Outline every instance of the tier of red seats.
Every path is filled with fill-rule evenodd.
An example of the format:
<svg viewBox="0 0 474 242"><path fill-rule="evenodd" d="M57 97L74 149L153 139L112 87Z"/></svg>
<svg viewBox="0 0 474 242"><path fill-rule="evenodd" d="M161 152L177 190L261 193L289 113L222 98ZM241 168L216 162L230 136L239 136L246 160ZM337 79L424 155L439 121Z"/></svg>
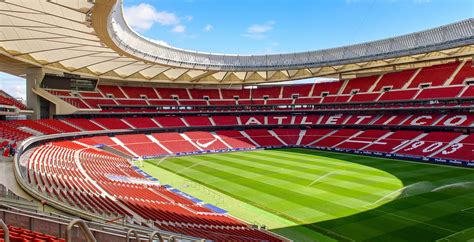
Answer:
<svg viewBox="0 0 474 242"><path fill-rule="evenodd" d="M41 119L43 120L38 120L37 122L43 125L57 130L63 132L77 132L81 131L81 130L68 124L61 120L53 119Z"/></svg>
<svg viewBox="0 0 474 242"><path fill-rule="evenodd" d="M251 149L256 147L257 146L240 132L235 130L221 130L215 132L224 142L233 148Z"/></svg>
<svg viewBox="0 0 474 242"><path fill-rule="evenodd" d="M39 146L35 148L28 161L29 181L33 187L37 187L39 191L57 202L64 203L87 212L103 215L112 215L133 216L126 209L130 209L144 219L155 221L157 225L166 224L176 228L171 231L185 234L194 235L171 224L183 226L198 226L203 231L215 229L219 227L245 230L246 234L240 234L259 241L263 238L268 238L275 242L274 237L264 232L252 229L247 225L228 216L216 213L185 198L171 192L157 184L155 185L136 182L140 180L147 181L141 174L136 172L126 160L119 157L94 148L88 148L78 143L68 141ZM116 137L122 141L144 142L147 138L143 135L124 135ZM188 134L194 139L209 138L209 134L193 132ZM208 233L199 236L207 239L214 240L221 237ZM168 134L166 140L178 138L175 134ZM79 158L82 169L77 168L79 163L76 157L79 151ZM233 235L232 231L227 231L229 237ZM84 139L80 139L79 142L86 143ZM131 177L135 180L127 180ZM91 184L93 180L96 185ZM109 198L113 196L115 200Z"/></svg>
<svg viewBox="0 0 474 242"><path fill-rule="evenodd" d="M432 86L439 86L443 85L454 72L460 64L459 62L454 62L452 63L444 64L427 67L423 67L421 70L412 81L409 87L412 88L418 88L421 84L425 84L429 83Z"/></svg>
<svg viewBox="0 0 474 242"><path fill-rule="evenodd" d="M44 134L55 134L60 132L59 130L42 124L40 122L36 122L31 120L18 120L14 121L9 121L18 125L16 126L22 126L27 127L34 130L38 131Z"/></svg>
<svg viewBox="0 0 474 242"><path fill-rule="evenodd" d="M159 127L156 122L152 122L154 121L150 118L140 117L133 118L128 117L121 119L135 128L159 128Z"/></svg>
<svg viewBox="0 0 474 242"><path fill-rule="evenodd" d="M4 96L0 91L0 105L5 105L12 106L16 107L21 110L27 110L28 108L22 103L8 96Z"/></svg>
<svg viewBox="0 0 474 242"><path fill-rule="evenodd" d="M400 114L369 115L363 114L346 114L330 113L323 115L310 114L306 115L252 115L230 116L221 115L203 116L186 116L182 117L168 116L150 118L146 117L130 118L101 118L89 119L41 120L34 121L28 120L12 121L4 122L4 136L0 136L0 138L17 140L21 137L26 137L31 136L20 129L26 127L44 134L54 134L64 132L71 132L100 130L107 129L130 129L187 127L212 126L239 126L262 125L288 125L292 124L299 125L378 125L397 126L401 125L406 126L432 126L465 127L474 126L474 114L462 112L444 115L438 114L412 114L414 115Z"/></svg>
<svg viewBox="0 0 474 242"><path fill-rule="evenodd" d="M453 62L416 69L407 70L379 75L356 78L344 81L333 81L321 83L277 86L260 86L256 88L230 89L223 88L205 89L189 88L141 87L123 86L125 87L99 85L98 89L103 93L112 94L115 98L102 97L99 92L80 92L83 98L73 97L71 91L61 90L48 90L52 93L59 96L64 100L79 108L98 108L106 106L146 106L150 105L159 106L204 106L211 105L222 106L245 105L279 105L329 103L380 102L413 100L416 95L416 100L426 100L432 98L456 98L466 84L465 80L474 77L474 70L471 66L471 62L462 63L458 62ZM426 84L434 87L443 86L445 92L436 88L425 88L417 95L421 84ZM106 112L129 112L126 110L106 110ZM472 96L470 88L463 97ZM138 110L134 112L153 112L153 110ZM392 88L388 93L384 88ZM292 99L294 95L298 96L297 100ZM408 84L408 89L402 89ZM238 103L233 99L238 97ZM356 95L352 91L357 91ZM174 100L176 97L179 101Z"/></svg>
<svg viewBox="0 0 474 242"><path fill-rule="evenodd" d="M60 238L58 238L54 236L38 232L37 232L22 228L8 225L9 237L10 242L64 242L67 240ZM5 241L3 239L5 232L0 227L0 242L1 242Z"/></svg>
<svg viewBox="0 0 474 242"><path fill-rule="evenodd" d="M383 87L384 88L390 87L392 89L400 89L413 77L417 70L416 69L412 69L410 70L406 70L398 72L388 73L384 74L380 80L379 81L374 89L375 92L383 91Z"/></svg>
<svg viewBox="0 0 474 242"><path fill-rule="evenodd" d="M200 126L212 126L212 124L208 116L187 116L189 117L185 117L186 122L189 126L193 127Z"/></svg>
<svg viewBox="0 0 474 242"><path fill-rule="evenodd" d="M144 96L145 96L149 99L157 99L159 98L157 94L153 88L149 87L138 87L132 86L134 87L127 86L123 86L122 89L127 95L130 98L141 98Z"/></svg>
<svg viewBox="0 0 474 242"><path fill-rule="evenodd" d="M99 85L98 88L101 92L102 93L106 96L110 94L114 96L116 98L126 98L125 94L124 94L118 86L117 86Z"/></svg>
<svg viewBox="0 0 474 242"><path fill-rule="evenodd" d="M130 129L133 127L131 127L121 120L117 118L96 118L91 120L94 121L94 122L108 129Z"/></svg>
<svg viewBox="0 0 474 242"><path fill-rule="evenodd" d="M189 89L190 92L193 99L204 99L204 97L206 97L210 99L221 99L220 97L219 90L217 89Z"/></svg>
<svg viewBox="0 0 474 242"><path fill-rule="evenodd" d="M362 77L356 78L349 80L343 92L341 93L346 94L350 94L354 91L361 92L368 92L370 87L375 84L375 83L379 77L377 76L370 76L366 77Z"/></svg>
<svg viewBox="0 0 474 242"><path fill-rule="evenodd" d="M281 147L285 145L276 137L271 134L268 130L262 129L252 129L248 130L243 131L254 141L262 147Z"/></svg>
<svg viewBox="0 0 474 242"><path fill-rule="evenodd" d="M424 89L417 95L416 100L425 99L437 99L450 98L454 98L458 96L460 92L464 89L464 86L458 86L454 87L430 88Z"/></svg>
<svg viewBox="0 0 474 242"><path fill-rule="evenodd" d="M33 134L26 132L23 131L19 129L18 130L18 126L11 122L5 121L0 121L0 137L3 139L11 140L17 142L15 141L20 141L25 139L33 135Z"/></svg>
<svg viewBox="0 0 474 242"><path fill-rule="evenodd" d="M190 142L192 142L195 146L199 147L199 149L208 151L221 150L227 150L233 148L242 148L240 147L232 147L228 146L222 142L215 136L212 134L208 132L198 131L194 131L190 132L186 132L183 134L190 138Z"/></svg>
<svg viewBox="0 0 474 242"><path fill-rule="evenodd" d="M472 60L466 61L455 77L451 83L452 84L462 84L467 80L474 80L474 69L473 65Z"/></svg>
<svg viewBox="0 0 474 242"><path fill-rule="evenodd" d="M291 85L283 86L283 93L282 98L291 98L294 96L292 95L297 95L300 97L308 97L313 86L314 85L301 84L303 85Z"/></svg>
<svg viewBox="0 0 474 242"><path fill-rule="evenodd" d="M88 131L103 130L103 128L92 122L88 119L84 119L80 118L76 119L70 118L69 119L65 119L66 122L71 124L84 130Z"/></svg>

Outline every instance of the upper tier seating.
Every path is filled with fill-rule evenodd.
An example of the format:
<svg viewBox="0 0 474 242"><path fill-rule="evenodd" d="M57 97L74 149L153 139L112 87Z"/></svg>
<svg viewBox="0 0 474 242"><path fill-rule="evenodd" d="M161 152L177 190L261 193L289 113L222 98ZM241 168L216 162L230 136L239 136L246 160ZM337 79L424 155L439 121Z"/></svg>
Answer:
<svg viewBox="0 0 474 242"><path fill-rule="evenodd" d="M155 88L147 87L137 87L123 86L122 89L127 95L130 98L141 98L144 96L145 96L149 99L157 99L159 98L157 94L154 89Z"/></svg>
<svg viewBox="0 0 474 242"><path fill-rule="evenodd" d="M356 78L349 80L343 92L343 94L350 94L354 91L363 92L367 92L369 89L376 81L379 77L377 76L370 76L366 77L362 77Z"/></svg>
<svg viewBox="0 0 474 242"><path fill-rule="evenodd" d="M187 89L179 88L156 88L159 94L162 99L172 99L175 97L179 98L180 99L190 99L190 97L187 91Z"/></svg>
<svg viewBox="0 0 474 242"><path fill-rule="evenodd" d="M282 98L292 98L295 94L299 96L300 97L308 97L313 87L313 84L304 84L300 85L291 85L283 86L283 93Z"/></svg>
<svg viewBox="0 0 474 242"><path fill-rule="evenodd" d="M388 73L384 74L377 84L378 85L374 88L374 92L378 92L383 90L383 88L390 87L393 89L400 89L413 77L417 70L415 69L410 69L412 70L407 70L398 72Z"/></svg>
<svg viewBox="0 0 474 242"><path fill-rule="evenodd" d="M379 97L378 101L392 101L409 100L413 98L418 92L420 91L416 89L412 89L410 90L393 90L386 92L384 92L380 98Z"/></svg>
<svg viewBox="0 0 474 242"><path fill-rule="evenodd" d="M96 104L92 105L88 105L83 99L79 98L61 98L61 99L75 107L80 108L78 109L83 109L98 108L98 106Z"/></svg>
<svg viewBox="0 0 474 242"><path fill-rule="evenodd" d="M431 86L439 86L443 85L454 72L460 64L459 62L454 62L452 63L444 64L427 67L423 67L410 84L409 88L418 88L422 84L431 84Z"/></svg>
<svg viewBox="0 0 474 242"><path fill-rule="evenodd" d="M281 90L281 87L269 87L261 86L255 89L251 89L251 94L254 99L263 99L264 97L271 98L279 98Z"/></svg>
<svg viewBox="0 0 474 242"><path fill-rule="evenodd" d="M101 92L103 94L106 96L111 94L112 95L116 98L126 98L125 94L122 91L119 86L113 86L99 85L98 88Z"/></svg>
<svg viewBox="0 0 474 242"><path fill-rule="evenodd" d="M332 82L316 83L314 84L312 96L315 97L321 97L323 92L331 95L335 95L338 94L341 87L344 82L342 81L330 81Z"/></svg>
<svg viewBox="0 0 474 242"><path fill-rule="evenodd" d="M98 85L98 89L104 93L111 94L114 98L104 97L98 92L80 92L82 98L72 96L72 92L67 90L49 90L54 94L74 106L84 109L92 108L97 109L102 107L102 112L168 112L172 110L176 110L175 106L196 106L192 109L184 109L180 108L178 112L187 112L222 109L215 109L207 106L229 106L251 106L252 111L263 108L256 106L268 105L280 109L286 109L290 108L301 109L313 108L318 109L328 107L333 104L343 105L361 103L373 104L375 102L385 103L379 108L386 108L387 104L403 106L400 102L407 101L427 101L435 97L439 99L450 99L472 97L474 96L472 88L465 89L468 80L474 80L474 69L469 62L456 62L383 74L344 80L310 84L269 86L263 85L256 87L235 89L231 88L182 88L115 86ZM327 104L322 107L305 107L298 104ZM164 107L156 109L155 106L173 106L173 108ZM293 104L299 105L295 107L290 107ZM104 108L114 106L118 108ZM137 108L132 106L142 106Z"/></svg>
<svg viewBox="0 0 474 242"><path fill-rule="evenodd" d="M456 87L451 87L431 88L424 89L417 95L416 100L425 99L438 99L449 98L453 98L457 97L460 92L464 89L464 86L454 86Z"/></svg>
<svg viewBox="0 0 474 242"><path fill-rule="evenodd" d="M474 80L474 68L472 62L472 60L466 62L454 78L452 82L451 81L451 85L462 84L466 81L469 80Z"/></svg>
<svg viewBox="0 0 474 242"><path fill-rule="evenodd" d="M250 89L221 89L221 94L222 92L223 99L233 99L236 97L238 97L240 99L249 99L250 97Z"/></svg>
<svg viewBox="0 0 474 242"><path fill-rule="evenodd" d="M210 99L220 99L219 89L189 89L190 92L193 99L204 99L204 97L208 97Z"/></svg>

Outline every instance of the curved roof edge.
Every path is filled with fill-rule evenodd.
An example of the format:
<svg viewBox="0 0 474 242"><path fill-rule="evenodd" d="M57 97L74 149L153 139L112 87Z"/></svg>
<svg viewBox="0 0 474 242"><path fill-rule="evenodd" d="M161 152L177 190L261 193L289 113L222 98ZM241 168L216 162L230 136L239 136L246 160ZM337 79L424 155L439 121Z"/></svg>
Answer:
<svg viewBox="0 0 474 242"><path fill-rule="evenodd" d="M110 38L118 48L131 54L135 57L144 61L169 66L194 69L224 71L260 71L310 68L357 63L413 55L459 47L474 44L474 18L427 30L391 38L358 44L322 50L295 53L264 55L236 55L205 53L180 49L161 45L146 38L133 31L128 25L123 14L122 0L117 0L112 8L108 17L108 23L107 30Z"/></svg>

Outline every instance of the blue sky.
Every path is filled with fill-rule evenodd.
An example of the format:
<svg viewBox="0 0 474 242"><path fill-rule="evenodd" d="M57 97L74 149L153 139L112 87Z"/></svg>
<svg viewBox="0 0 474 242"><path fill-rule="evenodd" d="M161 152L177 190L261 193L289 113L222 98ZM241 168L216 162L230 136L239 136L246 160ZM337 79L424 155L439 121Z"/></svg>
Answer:
<svg viewBox="0 0 474 242"><path fill-rule="evenodd" d="M162 41L177 47L208 52L244 54L255 54L293 52L328 48L385 38L426 29L458 21L474 16L474 1L470 0L137 0L136 0L125 0L125 9L130 22L136 30L145 36ZM145 14L140 15L131 10L144 9L150 6L155 9L156 19L150 27L141 29ZM163 20L170 20L172 15L175 19L168 22ZM152 14L147 14L148 18L153 18Z"/></svg>
<svg viewBox="0 0 474 242"><path fill-rule="evenodd" d="M207 52L242 54L267 54L305 51L336 47L400 35L430 28L474 17L474 1L470 0L124 0L124 6L129 23L140 34L176 47ZM0 88L17 97L25 97L25 81L0 72Z"/></svg>

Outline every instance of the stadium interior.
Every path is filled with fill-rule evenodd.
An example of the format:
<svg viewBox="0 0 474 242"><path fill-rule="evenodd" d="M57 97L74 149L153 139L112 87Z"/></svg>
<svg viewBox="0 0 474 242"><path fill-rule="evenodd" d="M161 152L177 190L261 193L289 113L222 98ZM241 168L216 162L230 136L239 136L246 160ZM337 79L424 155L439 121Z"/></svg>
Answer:
<svg viewBox="0 0 474 242"><path fill-rule="evenodd" d="M173 63L164 66L160 57L153 62L133 51L133 45L127 50L116 40L121 32L107 31L107 27L120 25L120 21L113 18L122 1L84 1L78 6L68 5L67 1L37 3L77 15L56 24L65 26L76 18L88 20L78 23L81 29L95 29L94 36L115 55L123 55L139 64L117 64L107 60L85 60L81 63L82 54L60 58L43 56L42 52L24 45L9 46L17 39L38 33L38 37L49 38L33 28L20 31L7 42L0 42L0 70L27 78L27 103L22 103L4 92L0 91L0 142L2 171L6 174L0 181L0 241L153 241L154 236L161 241L299 241L228 212L224 205L217 205L183 191L178 187L160 182L161 178L143 167L143 162L183 157L199 157L204 154L221 154L286 149L327 151L336 154L355 154L362 157L388 158L393 163L408 161L427 164L426 173L434 166L458 167L472 178L474 163L474 19L461 22L469 30L456 32L459 36L437 42L436 38L428 38L432 45L413 46L410 53L402 51L392 52L380 47L387 56L375 55L343 60L345 56L338 56L344 64L332 61L318 62L312 66L289 65L278 67L237 65L234 70L225 65L219 70L187 67ZM0 15L2 22L21 16L25 1L0 1L0 9L12 15ZM278 82L323 76L333 79L305 84L282 84ZM332 240L351 241L350 237L319 228L317 232ZM466 223L474 221L473 212L465 214ZM23 16L26 22L35 20L34 16ZM68 49L64 48L53 55L65 54ZM7 27L0 27L3 33L11 33ZM103 72L91 67L102 65ZM52 21L61 17L50 14ZM453 229L447 234L455 234L459 230ZM396 242L404 237L392 237Z"/></svg>

